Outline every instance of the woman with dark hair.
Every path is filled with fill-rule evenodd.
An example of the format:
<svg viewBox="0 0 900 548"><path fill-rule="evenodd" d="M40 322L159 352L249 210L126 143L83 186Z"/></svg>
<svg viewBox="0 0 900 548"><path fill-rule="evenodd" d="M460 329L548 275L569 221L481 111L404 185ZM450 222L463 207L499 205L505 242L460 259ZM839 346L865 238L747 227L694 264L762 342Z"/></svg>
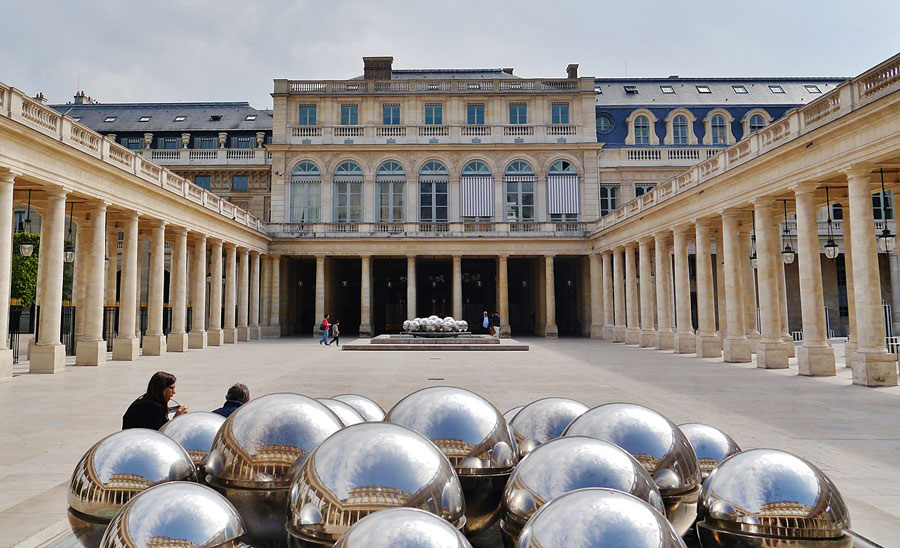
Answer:
<svg viewBox="0 0 900 548"><path fill-rule="evenodd" d="M154 374L149 381L146 393L134 401L129 407L123 417L123 429L136 428L144 428L157 430L168 421L168 403L175 393L175 386L176 380L175 376L169 373L161 371ZM187 407L178 405L175 415L176 417L187 412Z"/></svg>

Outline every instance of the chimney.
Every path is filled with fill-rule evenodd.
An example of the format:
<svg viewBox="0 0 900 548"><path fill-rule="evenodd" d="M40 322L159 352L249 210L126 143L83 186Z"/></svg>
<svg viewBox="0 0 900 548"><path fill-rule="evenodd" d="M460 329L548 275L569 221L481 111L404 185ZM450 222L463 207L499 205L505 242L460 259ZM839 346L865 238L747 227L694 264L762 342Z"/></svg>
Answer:
<svg viewBox="0 0 900 548"><path fill-rule="evenodd" d="M85 104L86 102L86 95L83 91L79 91L75 94L74 99L74 104L79 105Z"/></svg>
<svg viewBox="0 0 900 548"><path fill-rule="evenodd" d="M513 75L514 68L510 67L508 68L501 68L502 72L511 75Z"/></svg>
<svg viewBox="0 0 900 548"><path fill-rule="evenodd" d="M39 92L35 95L34 99L42 104L47 104L48 102L43 93L44 92Z"/></svg>
<svg viewBox="0 0 900 548"><path fill-rule="evenodd" d="M579 64L570 64L566 66L567 78L570 79L578 79L578 70Z"/></svg>
<svg viewBox="0 0 900 548"><path fill-rule="evenodd" d="M364 65L364 80L390 80L392 75L392 67L393 57L389 56L383 57L363 57Z"/></svg>

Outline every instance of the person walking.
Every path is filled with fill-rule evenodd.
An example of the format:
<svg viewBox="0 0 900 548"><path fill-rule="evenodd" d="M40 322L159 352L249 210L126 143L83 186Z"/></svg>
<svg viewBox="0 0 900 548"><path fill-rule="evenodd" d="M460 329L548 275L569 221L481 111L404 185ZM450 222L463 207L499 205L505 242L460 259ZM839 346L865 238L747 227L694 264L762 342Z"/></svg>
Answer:
<svg viewBox="0 0 900 548"><path fill-rule="evenodd" d="M483 317L482 326L485 331L485 333L489 333L490 331L490 327L491 323L488 311L484 309L483 313Z"/></svg>
<svg viewBox="0 0 900 548"><path fill-rule="evenodd" d="M336 320L331 327L331 340L325 346L332 344L330 343L335 343L337 347L340 347L339 341L340 331L340 322Z"/></svg>
<svg viewBox="0 0 900 548"><path fill-rule="evenodd" d="M323 331L323 335L319 340L319 344L323 345L328 343L328 338L330 331L330 316L326 313L323 318L321 322L319 327L320 331Z"/></svg>
<svg viewBox="0 0 900 548"><path fill-rule="evenodd" d="M499 313L495 311L492 317L491 321L494 332L494 336L498 339L500 339L501 325Z"/></svg>

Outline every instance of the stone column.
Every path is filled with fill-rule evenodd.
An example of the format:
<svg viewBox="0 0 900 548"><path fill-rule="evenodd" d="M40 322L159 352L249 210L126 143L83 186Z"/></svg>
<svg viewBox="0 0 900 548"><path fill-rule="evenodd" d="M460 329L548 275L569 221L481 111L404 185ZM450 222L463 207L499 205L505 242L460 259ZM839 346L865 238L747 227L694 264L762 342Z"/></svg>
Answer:
<svg viewBox="0 0 900 548"><path fill-rule="evenodd" d="M756 294L755 271L749 259L751 251L752 222L747 219L743 219L739 235L740 247L740 263L742 298L743 306L742 310L744 330L745 335L749 343L751 353L756 353L757 348L760 337L756 322Z"/></svg>
<svg viewBox="0 0 900 548"><path fill-rule="evenodd" d="M461 256L457 255L452 257L452 314L453 318L459 320L462 316L462 283L461 260Z"/></svg>
<svg viewBox="0 0 900 548"><path fill-rule="evenodd" d="M406 310L407 319L414 319L417 315L416 309L417 305L416 266L416 256L407 256L407 312Z"/></svg>
<svg viewBox="0 0 900 548"><path fill-rule="evenodd" d="M206 249L207 235L198 233L194 245L194 262L191 269L192 291L192 328L189 334L189 347L193 349L204 349L207 345L207 333L205 324L206 312L206 273L207 253Z"/></svg>
<svg viewBox="0 0 900 548"><path fill-rule="evenodd" d="M657 315L656 349L661 350L671 350L674 346L674 335L670 313L671 305L671 297L670 260L668 240L668 234L662 232L655 234L656 297Z"/></svg>
<svg viewBox="0 0 900 548"><path fill-rule="evenodd" d="M638 345L640 342L639 309L637 282L637 275L635 261L636 244L630 243L625 245L624 258L625 284L625 305L626 319L625 344Z"/></svg>
<svg viewBox="0 0 900 548"><path fill-rule="evenodd" d="M888 260L890 275L891 299L891 305L892 327L895 335L900 335L900 268L898 268L898 253L896 248L888 253Z"/></svg>
<svg viewBox="0 0 900 548"><path fill-rule="evenodd" d="M209 311L207 335L207 343L211 346L220 346L223 342L222 319L222 285L223 267L222 260L223 244L221 240L209 238L210 262L209 305Z"/></svg>
<svg viewBox="0 0 900 548"><path fill-rule="evenodd" d="M852 227L853 269L856 307L856 322L858 341L857 351L851 356L851 363L853 383L866 386L893 386L898 384L897 368L893 356L886 351L881 299L881 290L875 234L873 228L874 222L871 201L871 190L868 169L851 169L846 172L848 181L850 213L850 223Z"/></svg>
<svg viewBox="0 0 900 548"><path fill-rule="evenodd" d="M545 291L546 313L545 315L546 321L544 332L545 337L550 338L554 338L558 337L558 331L556 321L555 284L554 258L551 254L545 257Z"/></svg>
<svg viewBox="0 0 900 548"><path fill-rule="evenodd" d="M779 369L788 367L788 351L781 334L778 287L778 269L782 263L777 226L773 221L773 198L764 195L754 201L757 236L758 277L761 333L761 337L757 350L757 367Z"/></svg>
<svg viewBox="0 0 900 548"><path fill-rule="evenodd" d="M613 252L614 265L613 274L614 296L614 342L626 342L626 316L625 293L625 281L624 248L618 247Z"/></svg>
<svg viewBox="0 0 900 548"><path fill-rule="evenodd" d="M120 285L120 300L118 330L117 336L113 343L113 360L130 361L136 360L140 353L140 338L135 336L137 314L136 310L138 285L138 245L139 241L138 226L138 215L135 211L124 214L122 265Z"/></svg>
<svg viewBox="0 0 900 548"><path fill-rule="evenodd" d="M107 362L107 348L103 336L104 291L106 240L106 218L108 203L102 201L91 205L91 212L89 246L86 246L85 253L79 260L83 262L85 267L83 271L85 290L84 300L78 313L84 318L82 337L76 342L76 365L86 365L93 366L102 365ZM0 192L0 209L2 209L2 192ZM4 241L0 233L0 244ZM0 231L4 225L0 224Z"/></svg>
<svg viewBox="0 0 900 548"><path fill-rule="evenodd" d="M603 312L602 277L602 268L600 255L596 253L592 253L589 257L590 283L591 309L591 325L590 334L591 338L602 338L603 321L602 316Z"/></svg>
<svg viewBox="0 0 900 548"><path fill-rule="evenodd" d="M173 227L171 231L174 235L171 260L172 275L170 281L170 285L172 312L172 324L170 332L167 337L167 351L183 352L188 349L188 335L186 331L186 308L188 288L187 275L187 230L182 227Z"/></svg>
<svg viewBox="0 0 900 548"><path fill-rule="evenodd" d="M39 273L37 294L40 311L38 340L31 350L30 363L30 373L54 373L64 370L65 349L60 340L63 272L64 235L66 191L56 187L47 189L47 206L43 212L39 261Z"/></svg>
<svg viewBox="0 0 900 548"><path fill-rule="evenodd" d="M75 308L75 339L76 355L78 343L84 338L84 323L85 317L84 310L86 289L88 284L87 280L88 254L90 254L92 234L88 215L79 220L74 229L74 258L72 288L72 304ZM71 232L67 232L67 240L70 239Z"/></svg>
<svg viewBox="0 0 900 548"><path fill-rule="evenodd" d="M260 337L264 337L264 326L268 326L270 322L271 290L271 261L269 255L260 255L261 271L260 304Z"/></svg>
<svg viewBox="0 0 900 548"><path fill-rule="evenodd" d="M845 367L851 367L851 357L856 351L858 345L857 340L856 305L854 282L853 277L853 258L852 247L850 243L852 238L852 233L848 215L845 215L845 219L842 224L843 230L843 238L845 269L847 301L848 305L848 339L845 345Z"/></svg>
<svg viewBox="0 0 900 548"><path fill-rule="evenodd" d="M721 344L716 331L714 290L712 272L712 259L710 245L710 221L704 219L695 222L696 239L695 243L696 251L695 259L696 265L696 287L697 293L698 327L696 335L696 349L697 357L721 357Z"/></svg>
<svg viewBox="0 0 900 548"><path fill-rule="evenodd" d="M751 353L750 344L745 334L744 319L744 309L742 280L742 261L747 259L741 255L741 240L739 230L741 213L737 210L727 210L722 213L723 225L723 235L720 241L723 246L716 251L721 254L716 259L723 259L723 276L719 278L719 283L723 288L725 292L726 337L723 343L723 349L724 361L731 363L751 362Z"/></svg>
<svg viewBox="0 0 900 548"><path fill-rule="evenodd" d="M501 338L507 338L511 337L509 314L509 301L508 290L509 286L508 279L508 255L499 255L498 260L497 291L499 312L501 320Z"/></svg>
<svg viewBox="0 0 900 548"><path fill-rule="evenodd" d="M325 255L318 255L316 258L316 274L315 297L315 320L316 322L312 328L314 336L318 335L318 328L326 312L325 307L325 303L326 289L325 285L326 281L325 274Z"/></svg>
<svg viewBox="0 0 900 548"><path fill-rule="evenodd" d="M800 375L832 376L836 375L834 351L827 339L823 287L817 227L815 193L815 187L802 187L795 190L797 214L797 254L799 273L803 334L803 342L798 351L798 367Z"/></svg>
<svg viewBox="0 0 900 548"><path fill-rule="evenodd" d="M243 247L239 249L239 257L238 292L237 333L237 341L246 342L250 341L249 319L249 249Z"/></svg>
<svg viewBox="0 0 900 548"><path fill-rule="evenodd" d="M223 329L223 342L227 344L234 344L237 340L236 316L237 256L237 250L235 244L228 242L224 242L225 256L224 324Z"/></svg>
<svg viewBox="0 0 900 548"><path fill-rule="evenodd" d="M790 331L786 289L785 266L781 254L782 247L779 242L778 253L778 257L780 260L776 262L777 272L776 280L778 285L779 313L782 340L785 344L789 358L795 357L795 347L792 335ZM775 232L780 236L782 229L781 222L776 220L774 227Z"/></svg>
<svg viewBox="0 0 900 548"><path fill-rule="evenodd" d="M652 279L651 266L651 254L650 245L653 237L644 237L639 242L640 301L640 329L639 342L641 347L655 347L657 338L654 326L653 295L655 283Z"/></svg>
<svg viewBox="0 0 900 548"><path fill-rule="evenodd" d="M13 353L8 343L7 333L9 332L9 303L11 288L12 245L13 205L14 174L10 172L0 173L0 303L3 303L0 307L0 382L11 379L13 369Z"/></svg>
<svg viewBox="0 0 900 548"><path fill-rule="evenodd" d="M690 285L688 261L688 233L692 227L689 223L674 228L674 254L676 306L676 332L674 336L674 349L676 353L691 353L696 352L696 338L693 332L691 312Z"/></svg>
<svg viewBox="0 0 900 548"><path fill-rule="evenodd" d="M603 293L604 297L603 304L604 310L603 339L611 341L615 339L614 334L615 325L614 306L613 276L612 267L612 253L609 249L602 252L602 273Z"/></svg>
<svg viewBox="0 0 900 548"><path fill-rule="evenodd" d="M279 255L273 255L271 258L271 294L270 313L267 336L272 337L281 337L280 316L280 288L281 268Z"/></svg>
<svg viewBox="0 0 900 548"><path fill-rule="evenodd" d="M106 250L108 261L105 266L106 270L105 293L105 300L111 303L116 302L117 298L116 288L117 284L118 262L118 229L112 229L107 231L106 240Z"/></svg>
<svg viewBox="0 0 900 548"><path fill-rule="evenodd" d="M359 337L372 337L371 312L371 257L364 254L361 258L361 282L360 305L360 320Z"/></svg>
<svg viewBox="0 0 900 548"><path fill-rule="evenodd" d="M715 245L715 261L714 261L716 281L716 291L715 295L717 324L717 334L720 340L720 346L727 336L728 332L727 321L727 298L725 282L724 251L724 244L722 231L717 231L714 235Z"/></svg>
<svg viewBox="0 0 900 548"><path fill-rule="evenodd" d="M260 305L260 253L253 250L250 254L250 279L249 296L250 300L249 307L249 332L251 340L260 339L260 323L259 319Z"/></svg>
<svg viewBox="0 0 900 548"><path fill-rule="evenodd" d="M163 332L164 294L165 232L166 223L162 221L155 221L151 226L151 244L148 283L148 322L147 331L143 341L143 354L153 356L160 356L165 354L167 349L166 338Z"/></svg>

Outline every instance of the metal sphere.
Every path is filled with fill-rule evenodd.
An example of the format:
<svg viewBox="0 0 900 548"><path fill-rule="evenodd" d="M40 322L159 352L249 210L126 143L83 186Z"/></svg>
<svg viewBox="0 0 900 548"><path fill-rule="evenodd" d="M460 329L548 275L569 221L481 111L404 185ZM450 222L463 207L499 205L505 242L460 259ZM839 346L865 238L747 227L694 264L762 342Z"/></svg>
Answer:
<svg viewBox="0 0 900 548"><path fill-rule="evenodd" d="M704 482L712 470L722 461L734 454L741 452L740 447L729 435L714 427L699 423L686 423L678 426L689 440L697 456L701 472L701 478Z"/></svg>
<svg viewBox="0 0 900 548"><path fill-rule="evenodd" d="M503 504L504 509L500 524L501 531L508 545L512 545L518 537L520 531L532 514L553 499L568 492L589 487L611 488L634 495L664 514L665 510L661 495L651 476L636 459L619 447L609 442L591 438L574 436L552 440L537 448L517 466L508 482L504 493Z"/></svg>
<svg viewBox="0 0 900 548"><path fill-rule="evenodd" d="M402 327L403 331L410 331L412 322L409 320L404 320Z"/></svg>
<svg viewBox="0 0 900 548"><path fill-rule="evenodd" d="M524 527L515 546L519 548L570 548L576 546L583 548L685 548L685 544L663 515L643 501L631 495L611 489L588 488L575 491L560 496L541 508Z"/></svg>
<svg viewBox="0 0 900 548"><path fill-rule="evenodd" d="M385 413L382 407L372 400L364 396L356 394L342 394L331 397L333 399L343 402L351 406L362 415L367 422L384 421Z"/></svg>
<svg viewBox="0 0 900 548"><path fill-rule="evenodd" d="M414 431L394 424L373 422L354 425L337 432L319 445L300 466L292 482L288 506L287 528L292 545L305 546L331 545L354 523L369 514L387 507L407 507L421 508L445 519L460 529L465 523L465 504L459 480L448 460L432 443Z"/></svg>
<svg viewBox="0 0 900 548"><path fill-rule="evenodd" d="M189 454L195 465L199 466L210 450L214 439L221 426L226 420L223 416L209 412L191 412L174 418L161 427L159 431L178 442Z"/></svg>
<svg viewBox="0 0 900 548"><path fill-rule="evenodd" d="M366 422L365 418L355 409L347 403L337 400L329 398L319 398L316 400L323 404L336 414L345 427L364 422Z"/></svg>
<svg viewBox="0 0 900 548"><path fill-rule="evenodd" d="M581 435L606 440L622 447L638 460L652 476L662 495L666 506L666 515L680 535L686 533L696 518L696 509L701 479L697 457L689 441L677 426L659 413L643 406L625 403L612 403L595 407L571 423L565 432L565 436Z"/></svg>
<svg viewBox="0 0 900 548"><path fill-rule="evenodd" d="M523 406L516 406L506 411L503 415L508 424L512 421L519 411L525 407Z"/></svg>
<svg viewBox="0 0 900 548"><path fill-rule="evenodd" d="M139 493L157 484L182 480L196 481L196 467L187 452L174 440L156 431L145 429L128 429L107 436L92 446L84 455L76 466L70 481L68 493L68 519L75 536L86 546L97 546L109 522L130 499Z"/></svg>
<svg viewBox="0 0 900 548"><path fill-rule="evenodd" d="M412 508L392 508L371 514L360 520L341 536L333 548L471 548L471 543L446 521L429 512Z"/></svg>
<svg viewBox="0 0 900 548"><path fill-rule="evenodd" d="M566 398L553 397L537 400L523 407L509 423L519 449L519 457L522 458L539 445L556 438L560 437L571 422L586 412L589 408L577 401Z"/></svg>
<svg viewBox="0 0 900 548"><path fill-rule="evenodd" d="M102 548L151 548L163 546L167 548L189 548L202 547L207 548L241 546L239 539L245 531L240 515L228 500L210 488L198 484L183 482L174 482L157 486L144 491L129 501L110 523L101 543Z"/></svg>
<svg viewBox="0 0 900 548"><path fill-rule="evenodd" d="M757 546L783 545L800 548L825 547L843 548L852 546L852 539L844 532L851 526L848 510L837 488L824 473L806 460L786 452L769 449L755 449L736 454L723 461L709 476L704 485L700 500L697 529L703 547L750 546L750 538Z"/></svg>
<svg viewBox="0 0 900 548"><path fill-rule="evenodd" d="M453 322L454 320L455 319L451 316L447 316L443 318L443 322Z"/></svg>

